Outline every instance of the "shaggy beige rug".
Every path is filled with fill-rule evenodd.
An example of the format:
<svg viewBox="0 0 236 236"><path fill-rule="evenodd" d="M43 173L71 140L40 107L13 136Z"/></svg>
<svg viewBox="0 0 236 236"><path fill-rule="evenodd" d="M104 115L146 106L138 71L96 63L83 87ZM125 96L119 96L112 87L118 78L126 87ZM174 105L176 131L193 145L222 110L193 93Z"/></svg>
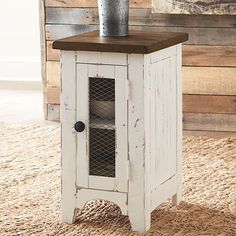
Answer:
<svg viewBox="0 0 236 236"><path fill-rule="evenodd" d="M89 202L78 215L76 225L60 224L60 129L56 126L10 126L0 123L0 236L29 235L59 235L102 236L117 235L123 236L139 235L130 231L130 224L128 218L120 215L119 208L112 204L102 201ZM184 142L184 195L183 202L177 207L172 207L168 201L152 213L152 227L145 235L152 235L156 236L163 235L177 236L184 235L219 235L236 236L236 218L233 216L236 198L235 194L236 180L236 139L212 139L201 137L185 137Z"/></svg>

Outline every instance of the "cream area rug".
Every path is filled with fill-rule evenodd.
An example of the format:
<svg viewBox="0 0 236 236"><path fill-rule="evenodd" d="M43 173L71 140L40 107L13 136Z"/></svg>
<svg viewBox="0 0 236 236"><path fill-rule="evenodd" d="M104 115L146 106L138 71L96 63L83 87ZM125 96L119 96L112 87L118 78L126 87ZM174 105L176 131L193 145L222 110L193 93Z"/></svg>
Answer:
<svg viewBox="0 0 236 236"><path fill-rule="evenodd" d="M60 224L60 128L56 126L41 126L37 125L19 126L11 126L0 123L0 236L7 236L21 235L25 236L38 235L42 236L46 235L89 236L129 236L139 235L131 231L129 220L126 216L122 216L117 206L101 200L88 203L78 214L76 223L72 225ZM204 137L184 137L184 161L183 165L184 181L184 195L182 203L177 207L172 207L168 201L152 213L152 227L145 235L160 236L158 235L173 236L187 235L191 236L200 235L236 236L236 218L235 214L236 200L236 139L212 139Z"/></svg>

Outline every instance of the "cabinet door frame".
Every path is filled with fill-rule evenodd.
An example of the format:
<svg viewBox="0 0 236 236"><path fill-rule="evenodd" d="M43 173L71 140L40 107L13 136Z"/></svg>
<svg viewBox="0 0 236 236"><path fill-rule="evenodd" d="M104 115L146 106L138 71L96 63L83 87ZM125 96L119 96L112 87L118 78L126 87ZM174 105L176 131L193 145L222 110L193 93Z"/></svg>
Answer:
<svg viewBox="0 0 236 236"><path fill-rule="evenodd" d="M106 65L88 64L81 64L77 63L77 103L76 107L77 111L77 121L81 121L85 123L86 127L85 131L81 133L77 133L77 186L80 188L86 188L104 190L123 192L127 192L128 184L128 153L127 149L128 141L127 133L128 129L127 112L127 89L128 77L127 66ZM89 175L89 102L89 77L115 79L115 116L116 138L116 173L115 178Z"/></svg>

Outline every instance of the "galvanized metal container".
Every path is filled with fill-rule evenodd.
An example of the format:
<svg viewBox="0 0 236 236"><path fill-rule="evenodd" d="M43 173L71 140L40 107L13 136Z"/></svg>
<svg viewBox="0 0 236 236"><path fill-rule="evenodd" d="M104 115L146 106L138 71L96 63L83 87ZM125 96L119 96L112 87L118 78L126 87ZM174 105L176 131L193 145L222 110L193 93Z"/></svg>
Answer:
<svg viewBox="0 0 236 236"><path fill-rule="evenodd" d="M129 9L129 0L98 0L99 13L100 25L100 35L103 36L127 36L128 34L128 29Z"/></svg>

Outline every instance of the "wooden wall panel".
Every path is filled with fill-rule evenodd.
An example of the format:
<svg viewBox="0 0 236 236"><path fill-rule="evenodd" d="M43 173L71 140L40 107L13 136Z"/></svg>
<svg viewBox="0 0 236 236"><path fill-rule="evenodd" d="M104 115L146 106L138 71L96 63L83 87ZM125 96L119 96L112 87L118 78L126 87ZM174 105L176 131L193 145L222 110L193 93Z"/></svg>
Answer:
<svg viewBox="0 0 236 236"><path fill-rule="evenodd" d="M200 94L221 95L236 95L236 68L230 67L183 67L183 90L185 94Z"/></svg>
<svg viewBox="0 0 236 236"><path fill-rule="evenodd" d="M236 131L236 112L235 107L236 85L236 19L234 15L195 15L163 14L153 14L151 8L151 0L132 0L130 6L130 28L134 29L156 31L164 31L185 32L189 33L190 37L189 41L183 46L183 63L184 121L184 128L189 130ZM45 14L41 8L41 30L44 35L41 40L44 41L42 50L44 55L43 59L45 71L44 89L45 107L46 118L50 120L59 119L60 87L60 66L59 61L60 55L59 50L52 50L52 41L56 39L70 36L93 30L98 28L99 18L98 20L97 0L83 1L85 0L40 0L41 6L44 6Z"/></svg>
<svg viewBox="0 0 236 236"><path fill-rule="evenodd" d="M185 131L186 130L199 130L218 131L222 131L235 132L236 130L236 115L234 114L212 114L192 113L186 113L185 112L183 122Z"/></svg>
<svg viewBox="0 0 236 236"><path fill-rule="evenodd" d="M60 59L60 50L56 50L52 48L52 45L53 41L47 41L47 60L50 61L59 61Z"/></svg>
<svg viewBox="0 0 236 236"><path fill-rule="evenodd" d="M176 14L177 15L162 14L152 14L152 10L149 8L145 9L139 8L131 8L129 12L129 24L132 25L160 26L183 27L207 27L218 28L223 27L230 28L234 28L236 23L235 16L223 15L216 16L200 15L182 15ZM99 20L97 8L54 8L46 8L46 24L78 24L80 25L85 24L99 24Z"/></svg>
<svg viewBox="0 0 236 236"><path fill-rule="evenodd" d="M164 32L168 31L173 32L184 32L189 33L189 41L185 44L210 45L214 45L218 46L222 45L227 45L236 46L236 28L198 28L176 27L159 27L135 26L131 26L130 29L139 30L151 31ZM57 25L51 24L46 26L46 40L54 40L65 37L74 35L79 34L93 30L98 29L98 25Z"/></svg>
<svg viewBox="0 0 236 236"><path fill-rule="evenodd" d="M51 86L60 87L60 64L59 62L47 61L46 65L47 71L47 87L48 85Z"/></svg>
<svg viewBox="0 0 236 236"><path fill-rule="evenodd" d="M208 113L227 114L236 114L236 96L222 96L202 95L184 95L183 98L183 111L186 113Z"/></svg>
<svg viewBox="0 0 236 236"><path fill-rule="evenodd" d="M198 45L184 45L183 48L183 65L190 66L202 66L221 67L236 67L236 46L220 46Z"/></svg>
<svg viewBox="0 0 236 236"><path fill-rule="evenodd" d="M46 7L54 7L77 8L92 7L90 8L97 7L97 0L58 0L45 0ZM130 7L133 8L150 8L152 0L130 0Z"/></svg>

